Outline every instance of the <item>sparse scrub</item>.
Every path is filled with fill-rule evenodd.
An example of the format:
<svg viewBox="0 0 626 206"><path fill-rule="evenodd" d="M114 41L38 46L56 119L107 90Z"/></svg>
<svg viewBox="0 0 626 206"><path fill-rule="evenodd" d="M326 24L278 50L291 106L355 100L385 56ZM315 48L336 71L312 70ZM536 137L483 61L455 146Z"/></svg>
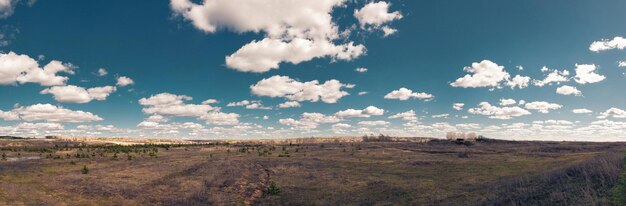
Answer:
<svg viewBox="0 0 626 206"><path fill-rule="evenodd" d="M88 174L89 173L89 169L86 165L81 169L81 173L84 174Z"/></svg>

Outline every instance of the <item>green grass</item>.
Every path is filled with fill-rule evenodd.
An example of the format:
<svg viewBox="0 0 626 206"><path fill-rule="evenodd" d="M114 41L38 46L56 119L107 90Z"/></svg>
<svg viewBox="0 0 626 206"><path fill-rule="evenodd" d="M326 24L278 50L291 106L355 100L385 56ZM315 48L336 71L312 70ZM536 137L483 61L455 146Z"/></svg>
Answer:
<svg viewBox="0 0 626 206"><path fill-rule="evenodd" d="M611 196L610 200L612 205L626 205L626 158L625 161L625 165L620 176L618 183L612 188L611 192Z"/></svg>

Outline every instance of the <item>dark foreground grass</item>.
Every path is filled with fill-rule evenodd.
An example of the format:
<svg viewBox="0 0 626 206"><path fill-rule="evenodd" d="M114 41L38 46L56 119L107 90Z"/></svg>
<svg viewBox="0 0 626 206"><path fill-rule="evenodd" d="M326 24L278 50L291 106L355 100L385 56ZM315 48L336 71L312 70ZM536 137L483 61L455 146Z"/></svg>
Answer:
<svg viewBox="0 0 626 206"><path fill-rule="evenodd" d="M620 206L626 205L626 167L624 167L621 172L620 177L616 185L612 188L611 193L611 197L610 199L611 205ZM625 160L624 164L626 164L626 158Z"/></svg>
<svg viewBox="0 0 626 206"><path fill-rule="evenodd" d="M624 166L624 154L617 152L611 152L596 156L576 165L561 169L524 176L508 178L500 182L491 192L494 196L487 202L487 205L517 205L521 206L528 205L609 205L611 193L611 189L617 185ZM617 188L613 192L618 194L621 188ZM621 199L616 201L623 201L623 195Z"/></svg>

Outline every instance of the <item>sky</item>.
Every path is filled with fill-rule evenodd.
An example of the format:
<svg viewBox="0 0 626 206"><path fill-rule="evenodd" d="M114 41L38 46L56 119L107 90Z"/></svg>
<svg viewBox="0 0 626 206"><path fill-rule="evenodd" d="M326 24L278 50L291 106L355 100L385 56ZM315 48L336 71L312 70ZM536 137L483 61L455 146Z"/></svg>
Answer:
<svg viewBox="0 0 626 206"><path fill-rule="evenodd" d="M39 137L47 135L109 137L204 139L249 139L378 135L444 138L449 132L462 133L472 132L492 138L523 140L626 141L626 32L626 2L619 0L584 1L580 0L530 1L498 0L455 1L445 0L396 0L374 1L334 0L232 0L90 1L0 0L0 135Z"/></svg>

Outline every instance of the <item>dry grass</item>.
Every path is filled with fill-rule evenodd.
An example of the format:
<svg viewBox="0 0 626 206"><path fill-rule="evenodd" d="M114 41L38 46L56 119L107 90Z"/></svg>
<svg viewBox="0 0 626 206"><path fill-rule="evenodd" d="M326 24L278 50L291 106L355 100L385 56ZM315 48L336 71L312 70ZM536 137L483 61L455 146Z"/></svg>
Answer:
<svg viewBox="0 0 626 206"><path fill-rule="evenodd" d="M73 143L62 142L44 143L20 142L20 147L3 147L1 152L5 152L9 157L22 156L42 156L40 160L17 161L13 162L0 161L0 205L253 205L429 205L477 205L489 203L495 193L490 188L494 185L508 185L511 179L536 175L552 174L582 165L608 152L622 151L624 144L597 143L515 142L491 141L479 142L469 146L443 141L432 141L427 143L407 142L334 142L291 144L256 144L252 142L224 145L184 145L166 148L162 146L142 145L123 147L100 147L94 146L78 147ZM263 194L270 180L275 181L282 191L276 195ZM89 153L90 158L75 158L76 153ZM126 148L133 159L128 161L126 152L120 152L120 148ZM80 173L85 164L89 167L89 174ZM111 160L115 151L119 151L117 160ZM156 148L156 158L148 154ZM44 147L50 150L41 152Z"/></svg>

